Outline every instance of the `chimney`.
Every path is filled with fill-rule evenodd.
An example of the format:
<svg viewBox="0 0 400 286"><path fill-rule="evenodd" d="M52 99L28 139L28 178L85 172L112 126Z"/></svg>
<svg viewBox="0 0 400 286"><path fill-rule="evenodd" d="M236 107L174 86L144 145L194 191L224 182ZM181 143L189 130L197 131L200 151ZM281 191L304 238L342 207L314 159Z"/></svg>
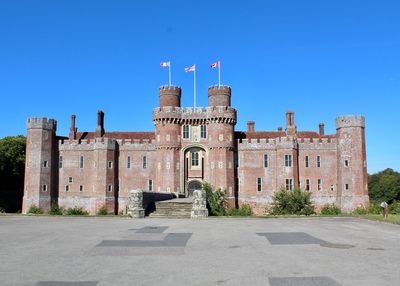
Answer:
<svg viewBox="0 0 400 286"><path fill-rule="evenodd" d="M247 132L255 132L255 122L253 121L248 121L247 124Z"/></svg>
<svg viewBox="0 0 400 286"><path fill-rule="evenodd" d="M71 140L75 140L76 138L77 128L75 126L76 117L73 113L71 116L71 122L70 126L69 139Z"/></svg>
<svg viewBox="0 0 400 286"><path fill-rule="evenodd" d="M282 132L283 128L282 127L278 127L278 132Z"/></svg>
<svg viewBox="0 0 400 286"><path fill-rule="evenodd" d="M99 110L97 114L97 120L96 135L97 137L101 137L103 136L105 132L104 127L104 112L100 110Z"/></svg>
<svg viewBox="0 0 400 286"><path fill-rule="evenodd" d="M294 113L293 111L290 111L286 112L286 134L289 136L294 136L296 133L296 127L294 121Z"/></svg>
<svg viewBox="0 0 400 286"><path fill-rule="evenodd" d="M320 123L319 126L319 135L323 136L324 134L324 123Z"/></svg>

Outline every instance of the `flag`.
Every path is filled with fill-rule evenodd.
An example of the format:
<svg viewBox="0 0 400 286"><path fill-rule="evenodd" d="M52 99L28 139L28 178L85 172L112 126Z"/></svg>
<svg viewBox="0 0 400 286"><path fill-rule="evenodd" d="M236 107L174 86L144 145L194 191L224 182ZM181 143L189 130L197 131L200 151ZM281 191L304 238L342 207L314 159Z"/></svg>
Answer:
<svg viewBox="0 0 400 286"><path fill-rule="evenodd" d="M216 62L211 64L210 67L210 68L214 68L219 67L220 63L220 61L218 61Z"/></svg>
<svg viewBox="0 0 400 286"><path fill-rule="evenodd" d="M159 64L161 65L159 66L164 68L165 67L169 67L170 66L170 62L162 62Z"/></svg>
<svg viewBox="0 0 400 286"><path fill-rule="evenodd" d="M196 69L196 65L195 64L190 67L185 68L185 72L194 72Z"/></svg>

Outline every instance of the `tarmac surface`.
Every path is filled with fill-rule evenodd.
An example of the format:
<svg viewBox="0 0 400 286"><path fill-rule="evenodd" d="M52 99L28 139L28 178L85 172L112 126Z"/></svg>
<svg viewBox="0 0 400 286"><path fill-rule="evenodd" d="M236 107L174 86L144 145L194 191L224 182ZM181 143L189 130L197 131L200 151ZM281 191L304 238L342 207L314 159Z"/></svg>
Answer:
<svg viewBox="0 0 400 286"><path fill-rule="evenodd" d="M0 285L67 286L140 285L255 285L278 286L369 286L400 285L400 226L354 218L284 218L274 219L212 218L201 220L179 219L137 219L98 217L54 217L0 216Z"/></svg>

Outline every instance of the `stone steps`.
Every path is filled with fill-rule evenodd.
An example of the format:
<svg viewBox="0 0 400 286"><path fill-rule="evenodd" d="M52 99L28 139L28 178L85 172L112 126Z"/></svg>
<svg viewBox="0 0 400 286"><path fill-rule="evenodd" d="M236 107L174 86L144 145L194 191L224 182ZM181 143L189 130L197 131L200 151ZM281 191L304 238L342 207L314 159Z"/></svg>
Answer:
<svg viewBox="0 0 400 286"><path fill-rule="evenodd" d="M149 214L150 219L151 218L191 218L192 202L185 199L186 200L178 201L181 199L173 199L175 200L156 202L155 205L155 211Z"/></svg>

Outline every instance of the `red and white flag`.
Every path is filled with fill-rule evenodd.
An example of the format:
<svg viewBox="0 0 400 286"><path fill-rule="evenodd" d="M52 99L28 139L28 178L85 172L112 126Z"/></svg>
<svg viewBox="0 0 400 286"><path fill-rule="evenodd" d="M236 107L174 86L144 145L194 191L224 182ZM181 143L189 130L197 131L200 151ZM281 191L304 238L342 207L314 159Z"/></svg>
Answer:
<svg viewBox="0 0 400 286"><path fill-rule="evenodd" d="M189 67L185 68L185 72L194 72L196 69L196 65L195 64Z"/></svg>
<svg viewBox="0 0 400 286"><path fill-rule="evenodd" d="M159 66L164 68L165 67L169 67L170 66L170 62L162 62L159 64L161 65Z"/></svg>
<svg viewBox="0 0 400 286"><path fill-rule="evenodd" d="M218 61L216 62L211 64L210 67L211 68L216 68L220 66L220 61Z"/></svg>

